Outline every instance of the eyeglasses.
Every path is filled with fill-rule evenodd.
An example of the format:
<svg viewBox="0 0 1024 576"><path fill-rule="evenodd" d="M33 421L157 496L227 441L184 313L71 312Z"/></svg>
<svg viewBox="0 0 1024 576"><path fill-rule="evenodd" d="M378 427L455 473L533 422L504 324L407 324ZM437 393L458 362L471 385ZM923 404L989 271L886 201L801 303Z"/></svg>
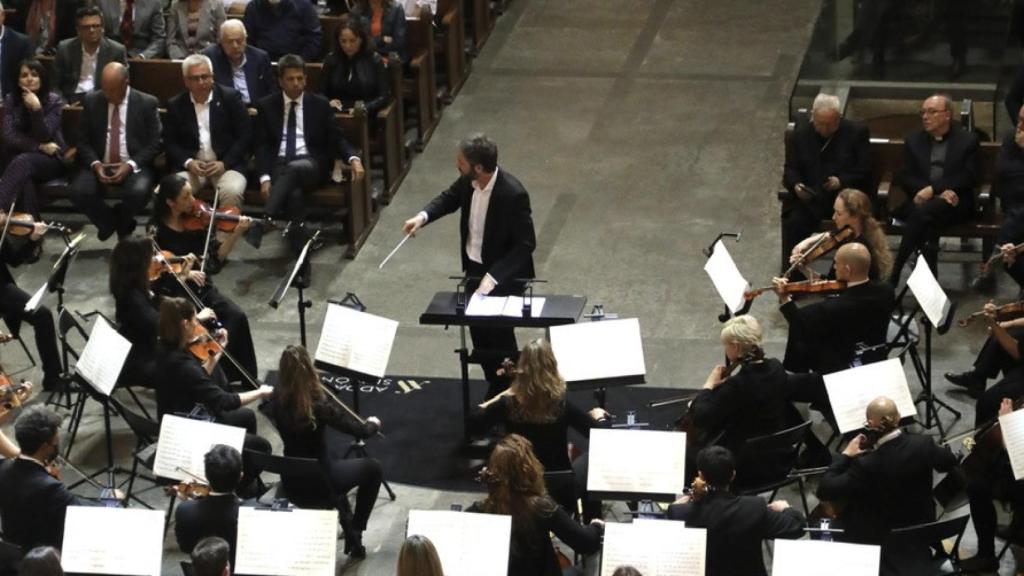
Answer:
<svg viewBox="0 0 1024 576"><path fill-rule="evenodd" d="M197 81L204 82L209 81L213 79L213 74L203 74L201 75L193 75L185 76L186 79L190 81Z"/></svg>
<svg viewBox="0 0 1024 576"><path fill-rule="evenodd" d="M943 109L925 108L920 110L919 113L922 116L932 116L940 113L949 112Z"/></svg>
<svg viewBox="0 0 1024 576"><path fill-rule="evenodd" d="M97 30L103 28L103 24L81 24L77 27L82 30Z"/></svg>

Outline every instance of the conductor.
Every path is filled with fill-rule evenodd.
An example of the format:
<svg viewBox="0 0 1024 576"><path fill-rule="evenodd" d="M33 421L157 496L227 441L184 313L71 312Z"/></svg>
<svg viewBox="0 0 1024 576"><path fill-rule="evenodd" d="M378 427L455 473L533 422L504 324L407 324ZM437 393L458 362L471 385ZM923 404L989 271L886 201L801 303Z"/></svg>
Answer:
<svg viewBox="0 0 1024 576"><path fill-rule="evenodd" d="M403 232L413 234L425 225L460 209L460 238L462 270L472 279L466 286L467 293L478 295L507 296L522 294L524 290L522 279L533 278L535 274L532 256L536 243L528 192L517 179L497 166L498 153L497 145L482 133L459 142L456 163L460 176L453 184L428 203L422 211L404 223ZM513 328L470 327L474 349L489 384L488 399L506 388L508 383L496 375L502 360L507 357L514 357L518 349Z"/></svg>

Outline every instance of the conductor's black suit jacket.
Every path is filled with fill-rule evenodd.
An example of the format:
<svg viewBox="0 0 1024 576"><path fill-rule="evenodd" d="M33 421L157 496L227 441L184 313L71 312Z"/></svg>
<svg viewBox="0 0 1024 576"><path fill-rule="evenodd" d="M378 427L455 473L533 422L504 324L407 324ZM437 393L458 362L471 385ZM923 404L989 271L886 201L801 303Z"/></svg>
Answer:
<svg viewBox="0 0 1024 576"><path fill-rule="evenodd" d="M932 186L935 198L945 190L953 190L959 199L957 210L961 218L971 214L974 206L974 192L977 174L977 154L979 146L977 136L961 128L954 122L946 136L947 145L944 168L942 177L933 181L930 176L931 152L934 139L927 132L920 130L907 135L905 139L905 158L903 168L897 173L896 184L905 192L908 204L918 191L928 186Z"/></svg>
<svg viewBox="0 0 1024 576"><path fill-rule="evenodd" d="M237 91L214 84L209 112L211 145L218 160L224 163L226 169L245 173L251 142L251 123L246 109ZM167 121L163 128L163 135L169 168L183 171L186 161L197 156L199 149L199 127L194 105L189 92L185 91L171 98L167 104Z"/></svg>
<svg viewBox="0 0 1024 576"><path fill-rule="evenodd" d="M499 168L489 201L484 226L484 236L481 249L482 265L498 284L492 294L497 295L508 294L521 290L522 284L511 281L520 278L533 278L535 274L532 256L536 243L529 196L522 184L513 176ZM428 223L460 209L460 251L463 271L469 269L470 260L466 252L472 196L474 192L471 178L463 176L459 178L448 188L428 203L424 210L428 217Z"/></svg>
<svg viewBox="0 0 1024 576"><path fill-rule="evenodd" d="M2 521L4 540L20 546L26 551L34 547L46 545L61 548L62 544L66 510L68 506L93 504L72 495L61 481L52 477L37 463L23 459L11 459L0 462L0 521Z"/></svg>

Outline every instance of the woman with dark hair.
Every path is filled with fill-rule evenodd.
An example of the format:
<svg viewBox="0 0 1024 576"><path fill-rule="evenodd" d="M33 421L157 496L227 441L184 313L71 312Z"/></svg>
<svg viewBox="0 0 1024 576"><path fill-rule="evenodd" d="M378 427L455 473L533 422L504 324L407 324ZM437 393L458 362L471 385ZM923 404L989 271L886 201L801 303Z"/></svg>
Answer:
<svg viewBox="0 0 1024 576"><path fill-rule="evenodd" d="M393 0L359 0L352 10L353 15L358 16L364 20L364 25L368 27L373 43L373 48L377 53L386 58L392 52L397 53L403 62L407 62L406 43L407 28L406 17L402 5L398 4Z"/></svg>
<svg viewBox="0 0 1024 576"><path fill-rule="evenodd" d="M324 62L321 82L325 96L329 99L331 106L341 111L352 109L357 101L364 102L368 116L372 121L380 110L388 104L391 96L388 78L383 60L379 54L375 53L366 27L360 18L348 18L338 29L334 44Z"/></svg>
<svg viewBox="0 0 1024 576"><path fill-rule="evenodd" d="M187 180L175 173L161 179L154 204L152 224L156 231L155 239L160 249L178 256L188 257L183 274L185 280L204 305L212 309L216 316L223 324L230 336L227 351L251 377L257 378L257 362L249 324L246 313L226 296L219 292L205 272L195 269L196 258L202 256L207 236L206 230L187 230L183 222L185 216L192 212L193 192ZM222 243L213 235L210 239L210 246L206 270L212 272L225 260L239 238L251 224L251 220L243 216L234 232ZM165 295L178 296L186 295L180 284L171 277L163 276L156 284L157 290ZM232 362L223 366L231 381L246 379Z"/></svg>
<svg viewBox="0 0 1024 576"><path fill-rule="evenodd" d="M480 477L486 487L488 494L485 500L474 504L468 511L511 516L511 540L508 575L513 576L562 576L563 572L560 567L549 534L554 533L560 541L580 554L591 554L599 551L604 523L596 518L586 526L581 525L549 497L544 486L543 467L534 454L530 441L517 434L510 434L497 443Z"/></svg>
<svg viewBox="0 0 1024 576"><path fill-rule="evenodd" d="M431 541L425 536L415 534L408 537L402 545L399 556L396 576L444 576L443 569L436 549Z"/></svg>
<svg viewBox="0 0 1024 576"><path fill-rule="evenodd" d="M17 574L20 576L63 576L64 573L61 564L60 552L55 548L48 546L39 546L28 551L18 564Z"/></svg>
<svg viewBox="0 0 1024 576"><path fill-rule="evenodd" d="M364 558L367 552L362 544L362 534L366 527L381 485L383 476L379 462L370 458L344 458L344 450L333 449L330 439L325 436L329 428L360 438L368 438L379 430L381 423L375 416L361 422L325 392L308 351L301 346L289 345L282 353L279 365L279 379L270 403L270 412L283 442L285 456L317 459L321 463L330 486L315 485L303 478L282 478L290 494L301 494L312 499L322 496L326 487L329 494L336 499L340 522L345 536L344 553L356 558ZM349 505L347 494L353 487L357 487L356 504L354 514Z"/></svg>
<svg viewBox="0 0 1024 576"><path fill-rule="evenodd" d="M39 208L35 185L59 177L64 171L63 155L65 144L61 131L61 115L64 105L59 95L50 90L47 70L38 60L30 59L21 63L18 85L20 89L11 91L3 100L4 113L2 131L3 143L10 161L6 167L0 180L0 211L8 212L21 193L20 204L23 210L39 218Z"/></svg>

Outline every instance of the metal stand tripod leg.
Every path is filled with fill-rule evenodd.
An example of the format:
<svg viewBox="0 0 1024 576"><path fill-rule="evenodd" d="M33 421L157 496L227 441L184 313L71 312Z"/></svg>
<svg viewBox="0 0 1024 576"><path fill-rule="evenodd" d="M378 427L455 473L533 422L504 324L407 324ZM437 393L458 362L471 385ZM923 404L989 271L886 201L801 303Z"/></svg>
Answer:
<svg viewBox="0 0 1024 576"><path fill-rule="evenodd" d="M944 408L954 416L954 422L962 417L961 413L934 395L932 388L931 346L932 324L924 318L925 354L924 362L920 356L916 344L912 344L909 349L909 353L922 388L921 393L915 398L915 403L925 402L925 428L937 427L940 435L940 440L945 440L946 436L945 429L939 415L939 409Z"/></svg>
<svg viewBox="0 0 1024 576"><path fill-rule="evenodd" d="M345 460L351 457L358 458L370 458L365 442L365 439L361 438L356 438L350 445L344 456ZM386 479L382 479L382 485L385 489L391 501L396 501L396 496Z"/></svg>

